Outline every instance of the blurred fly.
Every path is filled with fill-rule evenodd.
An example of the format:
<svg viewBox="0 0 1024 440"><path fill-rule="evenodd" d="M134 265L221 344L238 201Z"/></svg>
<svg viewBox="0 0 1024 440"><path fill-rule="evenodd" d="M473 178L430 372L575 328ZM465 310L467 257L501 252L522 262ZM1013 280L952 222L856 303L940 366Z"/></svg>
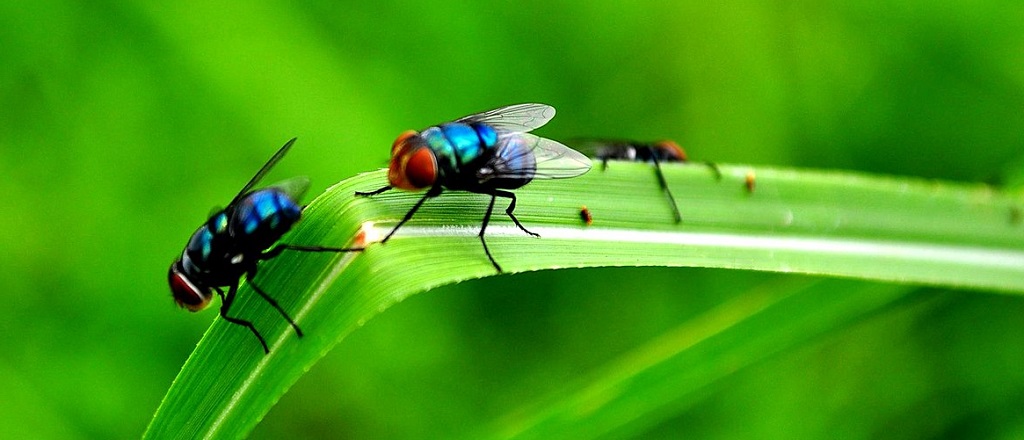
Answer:
<svg viewBox="0 0 1024 440"><path fill-rule="evenodd" d="M192 236L182 254L170 267L168 275L170 287L175 301L179 306L194 312L207 308L215 291L221 298L220 315L229 322L246 327L257 337L266 353L270 351L265 340L250 321L228 316L239 286L240 278L244 275L250 286L288 321L298 336L302 336L301 329L273 298L253 282L257 274L259 262L273 258L285 250L316 252L341 252L361 250L361 248L335 248L281 244L273 246L301 217L302 207L296 202L309 187L308 179L301 177L289 179L276 185L255 190L251 190L288 151L297 139L293 138L283 145L243 188L225 208L214 213ZM222 287L228 287L226 295Z"/></svg>
<svg viewBox="0 0 1024 440"><path fill-rule="evenodd" d="M518 104L472 115L417 131L405 131L393 143L388 175L389 185L370 192L356 192L356 196L373 196L395 188L412 191L427 189L426 193L406 214L381 242L386 242L404 224L411 218L427 199L439 196L445 190L464 191L489 195L490 200L478 235L488 258L498 272L503 271L489 251L484 236L497 197L511 199L505 212L518 228L531 236L540 236L525 228L514 215L516 196L511 190L519 188L536 179L570 178L584 174L591 168L591 161L586 156L555 141L528 133L544 125L555 116L555 108L542 104Z"/></svg>
<svg viewBox="0 0 1024 440"><path fill-rule="evenodd" d="M609 160L620 160L652 163L660 187L667 197L673 212L675 222L679 224L682 220L677 204L666 182L659 164L666 162L688 162L687 154L677 143L671 140L665 140L654 142L643 142L623 140L593 139L578 139L571 143L575 147L590 156L601 161L603 172L607 167ZM716 165L707 161L706 163L720 180L721 175Z"/></svg>

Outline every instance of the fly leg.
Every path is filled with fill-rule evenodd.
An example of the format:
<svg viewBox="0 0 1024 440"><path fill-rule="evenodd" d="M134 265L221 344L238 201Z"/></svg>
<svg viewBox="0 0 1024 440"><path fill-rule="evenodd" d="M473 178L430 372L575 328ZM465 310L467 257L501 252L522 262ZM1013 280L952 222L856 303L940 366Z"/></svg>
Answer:
<svg viewBox="0 0 1024 440"><path fill-rule="evenodd" d="M423 204L428 198L436 197L440 195L443 190L441 186L434 186L411 208L399 222L380 242L382 244L387 242L397 231L403 225L412 218L415 213ZM372 195L375 193L386 191L386 189L382 189L371 193L364 193L362 194Z"/></svg>
<svg viewBox="0 0 1024 440"><path fill-rule="evenodd" d="M496 199L496 197L501 197L510 198L511 202L505 212L521 230L528 234L536 237L540 237L540 235L527 230L513 214L516 203L516 197L514 193L506 191L492 189L482 193L492 196L482 222L482 226L478 235L483 246L486 254L493 265L499 273L503 272L502 268L495 260L490 252L485 240L485 232L491 217Z"/></svg>
<svg viewBox="0 0 1024 440"><path fill-rule="evenodd" d="M246 272L246 279L248 283L262 298L279 312L294 329L298 337L302 338L303 334L299 327L293 320L273 298L262 289L256 285L254 281L257 271L256 267L254 266L250 271Z"/></svg>
<svg viewBox="0 0 1024 440"><path fill-rule="evenodd" d="M678 207L669 187L664 179L662 171L660 167L660 163L656 155L652 155L651 157L653 161L658 181L661 188L667 196L673 211L675 223L681 223L682 219Z"/></svg>
<svg viewBox="0 0 1024 440"><path fill-rule="evenodd" d="M362 251L366 248L361 247L349 248L340 248L320 246L310 246L286 244L279 244L260 255L260 260L267 260L275 257L285 250L292 250L304 252L331 252L338 253Z"/></svg>
<svg viewBox="0 0 1024 440"><path fill-rule="evenodd" d="M495 202L496 196L495 194L490 194L491 198L487 210L483 219L481 229L478 235L488 258L499 274L503 272L503 271L499 264L495 260L491 254L484 238L484 234L492 213Z"/></svg>
<svg viewBox="0 0 1024 440"><path fill-rule="evenodd" d="M535 237L540 237L539 234L527 230L515 216L513 212L514 212L516 204L516 197L514 193L500 190L495 190L492 196L499 196L511 199L511 201L506 210L506 214L512 219L516 226L524 232ZM493 204L493 197L492 202Z"/></svg>
<svg viewBox="0 0 1024 440"><path fill-rule="evenodd" d="M243 319L229 317L227 313L234 301L238 288L238 284L236 283L230 286L228 294L225 296L224 291L218 288L216 290L221 298L222 302L220 310L220 314L225 320L234 324L243 326L248 328L258 339L265 351L265 354L269 354L270 351L266 342L262 336L251 322Z"/></svg>
<svg viewBox="0 0 1024 440"><path fill-rule="evenodd" d="M709 168L715 176L716 181L721 181L722 177L722 173L717 164L713 162L709 161L704 161L703 164Z"/></svg>
<svg viewBox="0 0 1024 440"><path fill-rule="evenodd" d="M366 197L377 195L392 189L390 185L372 191L366 192L362 192L358 191L354 193L356 197L357 196Z"/></svg>

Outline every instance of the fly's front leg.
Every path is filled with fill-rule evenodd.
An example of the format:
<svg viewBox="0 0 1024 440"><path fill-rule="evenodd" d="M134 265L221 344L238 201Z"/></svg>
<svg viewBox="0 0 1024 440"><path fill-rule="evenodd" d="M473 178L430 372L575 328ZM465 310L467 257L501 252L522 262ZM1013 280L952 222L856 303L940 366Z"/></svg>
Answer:
<svg viewBox="0 0 1024 440"><path fill-rule="evenodd" d="M223 319L234 324L246 327L257 337L262 346L265 351L265 354L269 354L269 348L266 342L262 336L252 323L252 322L245 320L228 316L228 312L232 304L233 304L238 287L237 283L230 286L228 294L225 296L224 292L220 288L216 289L222 300L222 305L220 309L220 314Z"/></svg>
<svg viewBox="0 0 1024 440"><path fill-rule="evenodd" d="M396 233L398 229L411 219L413 216L428 198L437 197L443 192L443 188L440 186L435 186L430 189L404 216L402 220L386 235L384 239L380 241L381 244L385 243Z"/></svg>
<svg viewBox="0 0 1024 440"><path fill-rule="evenodd" d="M372 191L366 192L355 191L354 195L356 196L367 197L377 195L392 189L390 185Z"/></svg>
<svg viewBox="0 0 1024 440"><path fill-rule="evenodd" d="M493 257L489 250L484 237L485 231L490 219L492 213L496 198L494 194L491 194L491 198L489 204L482 222L482 226L478 235L486 254L490 261L497 271L499 273L503 272L503 270Z"/></svg>

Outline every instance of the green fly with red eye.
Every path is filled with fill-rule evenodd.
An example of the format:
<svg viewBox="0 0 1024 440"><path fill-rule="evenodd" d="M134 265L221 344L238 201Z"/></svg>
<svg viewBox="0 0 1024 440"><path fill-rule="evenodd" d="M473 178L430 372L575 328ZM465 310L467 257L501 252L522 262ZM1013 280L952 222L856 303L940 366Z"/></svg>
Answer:
<svg viewBox="0 0 1024 440"><path fill-rule="evenodd" d="M417 131L403 132L393 144L388 174L389 185L373 191L356 193L357 196L373 196L395 188L411 191L426 190L426 194L414 205L381 242L386 242L411 218L427 199L439 196L446 190L469 192L490 195L490 200L478 235L489 260L499 273L503 270L491 254L484 237L497 197L508 198L510 202L505 212L518 228L531 236L540 236L525 228L514 215L516 196L511 190L517 189L536 179L552 179L569 178L585 174L591 167L591 160L584 155L556 141L528 133L544 125L555 116L555 108L542 104L518 104L472 115Z"/></svg>

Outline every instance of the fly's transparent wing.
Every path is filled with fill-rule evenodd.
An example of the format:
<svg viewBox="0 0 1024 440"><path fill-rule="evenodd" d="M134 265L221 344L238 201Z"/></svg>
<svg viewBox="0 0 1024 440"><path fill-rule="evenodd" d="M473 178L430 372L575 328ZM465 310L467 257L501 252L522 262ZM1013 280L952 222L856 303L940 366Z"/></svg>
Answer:
<svg viewBox="0 0 1024 440"><path fill-rule="evenodd" d="M593 137L574 137L565 140L565 144L571 148L581 152L588 157L599 159L606 156L617 156L621 151L625 151L634 148L645 148L650 146L650 143L621 139L609 139Z"/></svg>
<svg viewBox="0 0 1024 440"><path fill-rule="evenodd" d="M511 105L488 111L475 114L458 119L456 122L469 123L483 123L492 127L500 134L523 133L531 131L544 125L555 116L555 109L549 105L533 103Z"/></svg>
<svg viewBox="0 0 1024 440"><path fill-rule="evenodd" d="M584 174L590 170L592 163L590 159L581 153L553 140L528 134L520 134L527 139L534 139L535 145L533 151L537 164L537 174L534 178L567 178L574 177Z"/></svg>
<svg viewBox="0 0 1024 440"><path fill-rule="evenodd" d="M587 138L572 138L565 142L574 149L589 157L597 159L617 159L634 160L637 148L647 148L648 144L638 142L615 139Z"/></svg>
<svg viewBox="0 0 1024 440"><path fill-rule="evenodd" d="M297 202L300 200L310 187L310 180L304 176L296 176L270 185L268 188L275 188L281 190L293 200Z"/></svg>
<svg viewBox="0 0 1024 440"><path fill-rule="evenodd" d="M493 171L492 178L530 179L555 179L576 177L589 171L592 165L591 160L586 156L556 141L526 133L521 133L500 138L497 153L488 166Z"/></svg>
<svg viewBox="0 0 1024 440"><path fill-rule="evenodd" d="M228 205L228 209L236 204L272 169L274 165L281 160L298 138L292 138L284 144L237 194Z"/></svg>

